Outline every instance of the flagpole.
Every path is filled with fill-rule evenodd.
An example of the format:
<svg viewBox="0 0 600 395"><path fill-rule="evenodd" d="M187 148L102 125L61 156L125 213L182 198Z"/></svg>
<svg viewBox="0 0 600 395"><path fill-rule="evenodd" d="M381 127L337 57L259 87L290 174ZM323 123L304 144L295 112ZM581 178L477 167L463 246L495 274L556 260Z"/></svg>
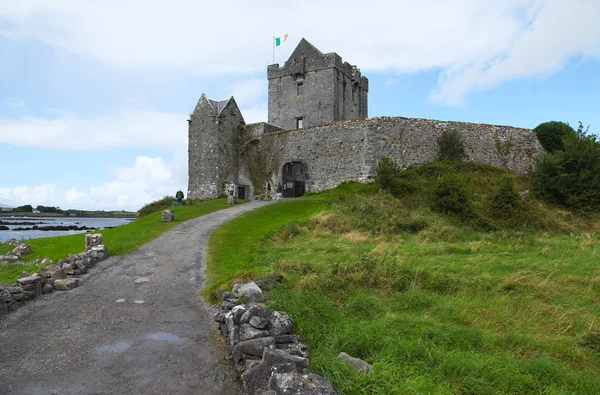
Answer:
<svg viewBox="0 0 600 395"><path fill-rule="evenodd" d="M275 37L273 37L273 59L272 64L274 64L274 60L275 44Z"/></svg>

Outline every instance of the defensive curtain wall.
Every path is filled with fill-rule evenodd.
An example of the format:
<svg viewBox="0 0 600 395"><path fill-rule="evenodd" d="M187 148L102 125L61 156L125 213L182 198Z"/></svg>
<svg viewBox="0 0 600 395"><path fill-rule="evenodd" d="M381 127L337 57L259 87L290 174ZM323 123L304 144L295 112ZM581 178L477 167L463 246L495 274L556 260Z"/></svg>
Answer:
<svg viewBox="0 0 600 395"><path fill-rule="evenodd" d="M382 156L390 156L403 167L435 160L438 150L437 140L444 130L457 130L464 136L467 148L467 161L506 167L520 174L526 174L532 170L535 156L544 151L532 130L505 126L396 117L387 117L342 121L331 124L293 130L282 130L265 123L245 125L234 101L229 99L230 109L215 117L215 109L210 110L212 122L203 121L208 128L194 136L190 126L190 197L213 198L225 193L227 183L232 180L241 186L243 197L250 198L261 193L264 180L269 179L274 187L281 182L286 189L283 195L296 196L306 192L316 192L335 187L342 182L352 180L366 182L374 173L374 169Z"/></svg>

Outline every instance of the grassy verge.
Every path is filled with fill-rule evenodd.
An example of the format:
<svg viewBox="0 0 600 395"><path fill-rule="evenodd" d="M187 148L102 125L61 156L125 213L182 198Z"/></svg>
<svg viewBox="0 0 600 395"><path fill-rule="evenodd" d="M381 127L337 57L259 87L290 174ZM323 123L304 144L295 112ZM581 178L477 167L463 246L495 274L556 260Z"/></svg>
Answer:
<svg viewBox="0 0 600 395"><path fill-rule="evenodd" d="M204 294L214 301L214 290L237 277L250 278L272 273L284 274L285 282L271 292L270 307L290 312L297 324L297 331L311 347L311 368L330 379L338 390L346 394L469 393L597 393L600 386L600 285L600 271L597 264L600 241L596 223L540 206L542 217L553 215L558 231L546 231L547 223L531 214L543 230L508 230L479 232L450 216L435 213L417 202L416 197L404 201L382 193L359 193L344 185L345 190L287 202L294 205L294 210L286 210L284 205L268 206L223 225L211 238L208 264L209 286ZM371 374L358 374L336 357L341 351L366 360L374 366Z"/></svg>
<svg viewBox="0 0 600 395"><path fill-rule="evenodd" d="M226 199L217 199L213 200L200 202L193 205L180 206L174 207L176 222L161 222L161 212L156 212L142 218L137 219L128 224L111 229L101 231L105 244L108 248L111 255L123 255L135 251L146 243L158 237L163 233L184 221L226 208ZM64 257L71 253L83 252L85 243L85 234L76 234L74 235L44 238L28 240L32 248L32 252L25 257L29 262L38 258L48 257L55 261ZM0 284L14 282L22 271L35 272L41 268L36 265L15 265L10 264L0 267Z"/></svg>
<svg viewBox="0 0 600 395"><path fill-rule="evenodd" d="M262 251L265 247L261 242L277 231L283 226L291 222L304 220L312 215L329 207L329 201L323 197L306 197L304 198L284 201L273 205L266 206L245 214L230 221L213 232L210 239L210 247L207 253L207 273L209 280L202 292L204 296L215 303L218 297L217 293L218 289L230 286L233 278L243 277L250 274L255 274L268 265L261 259Z"/></svg>

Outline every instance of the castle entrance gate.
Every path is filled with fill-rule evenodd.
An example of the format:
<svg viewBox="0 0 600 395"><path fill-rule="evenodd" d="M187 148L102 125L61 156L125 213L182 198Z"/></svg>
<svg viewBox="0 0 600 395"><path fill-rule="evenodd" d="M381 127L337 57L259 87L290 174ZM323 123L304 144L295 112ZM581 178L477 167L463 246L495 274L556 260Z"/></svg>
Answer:
<svg viewBox="0 0 600 395"><path fill-rule="evenodd" d="M293 162L285 163L282 169L282 177L283 197L287 198L303 196L305 193L305 187L307 176L306 167L304 163L297 161L299 162Z"/></svg>

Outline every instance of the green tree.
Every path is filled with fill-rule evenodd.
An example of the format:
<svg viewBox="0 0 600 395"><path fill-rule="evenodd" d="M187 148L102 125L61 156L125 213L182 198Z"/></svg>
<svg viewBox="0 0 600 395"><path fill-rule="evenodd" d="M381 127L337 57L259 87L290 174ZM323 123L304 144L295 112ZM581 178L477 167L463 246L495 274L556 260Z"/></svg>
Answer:
<svg viewBox="0 0 600 395"><path fill-rule="evenodd" d="M456 129L452 129L448 130L444 130L437 142L438 144L438 160L443 161L461 161L467 158L466 149L466 143L464 138Z"/></svg>
<svg viewBox="0 0 600 395"><path fill-rule="evenodd" d="M538 140L544 149L549 153L563 149L563 137L568 134L575 134L574 129L567 123L556 121L552 121L548 122L542 123L535 128L533 130Z"/></svg>
<svg viewBox="0 0 600 395"><path fill-rule="evenodd" d="M31 212L33 211L33 207L30 205L22 205L24 206L20 206L15 208L14 207L12 211L19 212Z"/></svg>
<svg viewBox="0 0 600 395"><path fill-rule="evenodd" d="M562 139L563 149L544 154L538 158L537 167L534 173L531 188L532 194L541 199L577 211L600 211L600 142L596 141L596 136L591 136L587 134L589 127L585 129L580 121L577 132L565 134Z"/></svg>

